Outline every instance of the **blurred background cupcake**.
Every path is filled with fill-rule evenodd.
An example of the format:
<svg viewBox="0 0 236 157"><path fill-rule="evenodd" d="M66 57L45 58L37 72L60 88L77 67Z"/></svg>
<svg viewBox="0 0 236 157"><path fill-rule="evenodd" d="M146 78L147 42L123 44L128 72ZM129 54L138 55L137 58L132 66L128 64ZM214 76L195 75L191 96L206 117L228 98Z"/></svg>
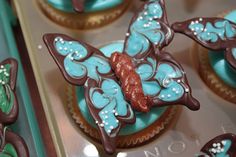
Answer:
<svg viewBox="0 0 236 157"><path fill-rule="evenodd" d="M88 29L100 27L110 23L121 16L126 10L129 6L132 1L133 0L38 0L39 5L42 10L46 16L56 23L57 23L63 26L73 29Z"/></svg>

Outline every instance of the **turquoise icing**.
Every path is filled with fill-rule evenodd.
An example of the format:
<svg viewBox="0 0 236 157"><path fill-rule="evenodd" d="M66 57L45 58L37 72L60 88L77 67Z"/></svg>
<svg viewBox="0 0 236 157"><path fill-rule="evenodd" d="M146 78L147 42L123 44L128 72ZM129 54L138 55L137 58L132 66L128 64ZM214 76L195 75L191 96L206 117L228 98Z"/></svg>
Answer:
<svg viewBox="0 0 236 157"><path fill-rule="evenodd" d="M136 114L136 120L135 124L129 125L121 129L120 135L127 135L138 132L139 131L149 126L154 122L163 114L166 109L166 107L162 107L160 108L152 108L152 109L148 114L144 113L140 113L138 111ZM119 95L121 96L116 96L116 98L121 97L123 100L123 96L120 92L120 87L114 82L110 82L108 81L102 88L106 94L107 99L105 100L101 100L103 96L96 93L96 94L94 98L98 102L97 107L100 108L104 106L105 104L110 103L110 105L106 105L112 108L111 112L120 112L118 114L124 115L125 114L127 110L122 111L123 109L118 107L113 111L113 107L114 108L116 104L114 100L109 100L109 95L115 91L117 91L114 93ZM82 114L89 124L93 126L94 127L96 127L96 125L88 110L84 96L84 91L83 87L77 87L76 91L78 99L78 106ZM108 108L104 108L101 113L99 113L106 125L107 120L109 120L108 122L108 126L104 125L106 131L110 133L110 129L117 126L117 122L115 117L113 113L109 112L108 113ZM121 52L123 47L123 42L116 42L118 43L113 43L109 45L105 46L100 49L103 53L109 56L111 51L116 51ZM122 104L117 104L117 106L123 106L122 103L126 103L125 101L123 102L119 102ZM107 116L108 118L104 117ZM115 89L117 90L112 90Z"/></svg>
<svg viewBox="0 0 236 157"><path fill-rule="evenodd" d="M82 78L87 75L87 76L96 80L99 80L99 75L97 72L104 74L106 74L110 72L111 68L108 62L103 58L99 56L94 55L83 61L80 60L83 59L88 55L87 49L77 42L73 41L65 41L61 38L56 38L55 41L55 47L58 53L65 56L64 64L66 72L72 77L75 78Z"/></svg>
<svg viewBox="0 0 236 157"><path fill-rule="evenodd" d="M225 144L223 148L225 150L220 153L218 153L217 152L216 157L229 157L229 153L228 155L227 153L231 146L232 142L229 140L225 140L225 142L224 140Z"/></svg>
<svg viewBox="0 0 236 157"><path fill-rule="evenodd" d="M225 83L234 88L236 88L236 71L231 67L230 67L225 59L224 54L224 52L211 52L210 50L209 55L209 57L210 63L215 72L216 72L217 76L221 78ZM236 23L236 9L225 16L225 18L231 21L232 22ZM236 52L234 50L233 52L234 56Z"/></svg>
<svg viewBox="0 0 236 157"><path fill-rule="evenodd" d="M85 3L85 12L92 12L104 10L112 8L119 5L124 1L122 0L86 0ZM71 0L47 0L50 5L57 9L68 12L74 12Z"/></svg>
<svg viewBox="0 0 236 157"><path fill-rule="evenodd" d="M114 80L109 79L102 81L101 89L103 92L102 94L94 89L90 90L90 96L94 106L98 109L102 109L99 113L99 115L102 121L102 125L103 125L105 130L108 134L112 132L111 131L119 126L119 121L116 117L117 115L125 117L128 113L128 110L132 111L130 106L125 100L122 91L120 87ZM135 114L131 113L130 117L126 118L128 119L134 116L134 115Z"/></svg>
<svg viewBox="0 0 236 157"><path fill-rule="evenodd" d="M141 54L147 51L151 45L150 44L156 45L160 45L164 42L165 36L164 32L161 29L161 23L156 20L159 19L163 16L163 11L159 1L152 1L154 0L150 1L150 4L146 4L144 11L141 12L136 19L132 24L130 27L130 33L128 33L127 46L125 50L130 56L134 56L138 54Z"/></svg>
<svg viewBox="0 0 236 157"><path fill-rule="evenodd" d="M225 40L225 39L234 37L236 35L236 31L234 27L228 22L230 21L224 20L220 20L222 21L217 21L217 22L213 24L209 22L207 22L206 26L205 26L199 22L193 22L189 25L189 29L190 29L194 32L198 39L204 41L217 42L220 37L221 40Z"/></svg>
<svg viewBox="0 0 236 157"><path fill-rule="evenodd" d="M182 77L182 73L178 70L174 70L172 66L169 65L164 63L160 63L156 72L155 71L157 65L156 60L154 60L150 58L148 58L149 64L143 64L136 69L136 71L140 76L142 81L142 85L145 95L150 95L154 96L158 94L158 98L166 102L170 102L175 101L182 97L184 93L184 90L182 86L173 79L177 78L181 78ZM147 81L148 79L154 77L159 82L153 81ZM165 87L163 88L160 87Z"/></svg>

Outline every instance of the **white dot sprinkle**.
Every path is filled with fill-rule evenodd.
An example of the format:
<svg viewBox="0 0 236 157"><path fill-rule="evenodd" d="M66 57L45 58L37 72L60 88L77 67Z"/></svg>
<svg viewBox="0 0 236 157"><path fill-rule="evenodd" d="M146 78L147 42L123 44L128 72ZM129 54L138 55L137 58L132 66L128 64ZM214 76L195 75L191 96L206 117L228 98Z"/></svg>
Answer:
<svg viewBox="0 0 236 157"><path fill-rule="evenodd" d="M185 93L186 91L188 94L189 90L190 89L185 89Z"/></svg>

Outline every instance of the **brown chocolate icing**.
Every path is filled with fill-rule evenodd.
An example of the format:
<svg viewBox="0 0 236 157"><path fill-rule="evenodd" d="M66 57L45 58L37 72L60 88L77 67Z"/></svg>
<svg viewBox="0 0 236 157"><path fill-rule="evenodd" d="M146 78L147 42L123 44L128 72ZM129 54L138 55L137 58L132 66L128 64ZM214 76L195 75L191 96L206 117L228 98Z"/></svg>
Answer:
<svg viewBox="0 0 236 157"><path fill-rule="evenodd" d="M206 153L206 155L197 155L197 157L206 157L207 154L210 157L214 157L218 154L223 154L224 156L231 157L236 157L236 135L229 133L228 133L216 137L210 141L206 144L204 146L201 150L203 153ZM231 142L231 144L228 143Z"/></svg>
<svg viewBox="0 0 236 157"><path fill-rule="evenodd" d="M217 53L217 51L225 51L225 58L226 60L232 68L236 69L236 60L233 56L232 54L232 50L236 45L235 46L236 40L236 35L235 35L231 37L225 37L226 36L226 32L228 28L225 28L224 37L221 37L217 33L217 41L213 42L210 40L201 40L196 33L189 28L190 24L196 22L204 25L204 31L207 31L205 27L206 27L206 25L210 23L210 24L215 25L215 23L223 21L228 22L232 27L232 29L236 29L236 24L226 19L222 18L201 18L197 17L199 18L195 18L182 22L177 22L172 25L172 28L175 32L183 34L188 36L194 40L198 43L207 48Z"/></svg>
<svg viewBox="0 0 236 157"><path fill-rule="evenodd" d="M0 155L4 149L4 148L6 145L7 144L11 144L13 146L17 153L18 157L29 157L29 152L26 144L22 138L16 134L6 128L2 128L4 127L1 125L0 126L0 139L1 143L0 148Z"/></svg>
<svg viewBox="0 0 236 157"><path fill-rule="evenodd" d="M121 83L124 95L125 95L126 99L130 101L133 109L134 109L141 112L148 112L150 103L148 97L144 95L143 88L142 90L142 85L140 77L136 72L132 62L131 57L126 54L123 54L116 52L112 54L110 59L110 63L116 75L119 79Z"/></svg>

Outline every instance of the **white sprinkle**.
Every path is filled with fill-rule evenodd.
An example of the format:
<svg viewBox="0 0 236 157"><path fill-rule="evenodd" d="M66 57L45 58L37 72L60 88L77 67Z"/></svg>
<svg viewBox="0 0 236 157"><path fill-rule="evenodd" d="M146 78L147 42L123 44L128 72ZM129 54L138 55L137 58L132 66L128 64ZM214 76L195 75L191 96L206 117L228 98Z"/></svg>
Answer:
<svg viewBox="0 0 236 157"><path fill-rule="evenodd" d="M114 129L114 127L112 126L110 126L110 129Z"/></svg>
<svg viewBox="0 0 236 157"><path fill-rule="evenodd" d="M63 44L66 43L64 41L60 41L62 45Z"/></svg>
<svg viewBox="0 0 236 157"><path fill-rule="evenodd" d="M72 43L70 40L69 44L71 45Z"/></svg>
<svg viewBox="0 0 236 157"><path fill-rule="evenodd" d="M203 19L201 18L199 18L199 21L203 21Z"/></svg>
<svg viewBox="0 0 236 157"><path fill-rule="evenodd" d="M194 35L197 35L197 32L194 32Z"/></svg>
<svg viewBox="0 0 236 157"><path fill-rule="evenodd" d="M216 151L215 148L214 150L213 148L212 151L215 155Z"/></svg>
<svg viewBox="0 0 236 157"><path fill-rule="evenodd" d="M188 94L189 90L188 87L187 89L186 87L185 92L187 92Z"/></svg>
<svg viewBox="0 0 236 157"><path fill-rule="evenodd" d="M144 15L147 15L149 13L145 12L144 11Z"/></svg>
<svg viewBox="0 0 236 157"><path fill-rule="evenodd" d="M101 113L102 114L104 114L103 110Z"/></svg>
<svg viewBox="0 0 236 157"><path fill-rule="evenodd" d="M118 113L116 111L115 116L118 116Z"/></svg>
<svg viewBox="0 0 236 157"><path fill-rule="evenodd" d="M108 119L108 116L105 116L105 119Z"/></svg>
<svg viewBox="0 0 236 157"><path fill-rule="evenodd" d="M129 36L130 34L131 33L126 33L126 36Z"/></svg>
<svg viewBox="0 0 236 157"><path fill-rule="evenodd" d="M108 125L108 122L106 122L105 125Z"/></svg>
<svg viewBox="0 0 236 157"><path fill-rule="evenodd" d="M96 124L98 124L98 121L95 121Z"/></svg>
<svg viewBox="0 0 236 157"><path fill-rule="evenodd" d="M177 94L179 94L179 91L174 92Z"/></svg>
<svg viewBox="0 0 236 157"><path fill-rule="evenodd" d="M154 19L157 19L158 17L159 16L154 16Z"/></svg>
<svg viewBox="0 0 236 157"><path fill-rule="evenodd" d="M116 120L117 123L119 123L119 120Z"/></svg>
<svg viewBox="0 0 236 157"><path fill-rule="evenodd" d="M105 113L108 113L108 111L105 111Z"/></svg>
<svg viewBox="0 0 236 157"><path fill-rule="evenodd" d="M191 28L191 31L195 31L195 29L193 28Z"/></svg>
<svg viewBox="0 0 236 157"><path fill-rule="evenodd" d="M150 21L154 20L152 19L154 18L149 18Z"/></svg>
<svg viewBox="0 0 236 157"><path fill-rule="evenodd" d="M222 141L222 144L225 145L226 145L226 141Z"/></svg>
<svg viewBox="0 0 236 157"><path fill-rule="evenodd" d="M42 49L42 45L38 45L38 48L39 50Z"/></svg>
<svg viewBox="0 0 236 157"><path fill-rule="evenodd" d="M2 84L5 85L5 83L6 82L2 81Z"/></svg>
<svg viewBox="0 0 236 157"><path fill-rule="evenodd" d="M105 123L104 119L102 122L103 123Z"/></svg>
<svg viewBox="0 0 236 157"><path fill-rule="evenodd" d="M169 94L166 96L169 98L172 96Z"/></svg>
<svg viewBox="0 0 236 157"><path fill-rule="evenodd" d="M58 40L63 41L63 39L61 38Z"/></svg>
<svg viewBox="0 0 236 157"><path fill-rule="evenodd" d="M207 29L207 28L205 28L204 30L206 33Z"/></svg>
<svg viewBox="0 0 236 157"><path fill-rule="evenodd" d="M225 151L224 148L221 148L221 152L224 152Z"/></svg>
<svg viewBox="0 0 236 157"><path fill-rule="evenodd" d="M192 20L191 25L194 25L196 23L193 21Z"/></svg>
<svg viewBox="0 0 236 157"><path fill-rule="evenodd" d="M203 29L205 28L201 28L201 31L205 30Z"/></svg>
<svg viewBox="0 0 236 157"><path fill-rule="evenodd" d="M172 88L172 91L176 91L176 88Z"/></svg>
<svg viewBox="0 0 236 157"><path fill-rule="evenodd" d="M66 47L63 49L66 51L69 49Z"/></svg>
<svg viewBox="0 0 236 157"><path fill-rule="evenodd" d="M217 143L217 146L220 147L220 143Z"/></svg>
<svg viewBox="0 0 236 157"><path fill-rule="evenodd" d="M165 96L166 95L161 95L161 98L164 98Z"/></svg>
<svg viewBox="0 0 236 157"><path fill-rule="evenodd" d="M102 123L101 122L100 127L104 127L104 124Z"/></svg>
<svg viewBox="0 0 236 157"><path fill-rule="evenodd" d="M198 24L200 22L197 20L194 22Z"/></svg>
<svg viewBox="0 0 236 157"><path fill-rule="evenodd" d="M111 133L111 130L106 131L109 133Z"/></svg>
<svg viewBox="0 0 236 157"><path fill-rule="evenodd" d="M73 49L70 49L70 52L73 52Z"/></svg>
<svg viewBox="0 0 236 157"><path fill-rule="evenodd" d="M64 48L60 47L59 46L59 50L62 50Z"/></svg>
<svg viewBox="0 0 236 157"><path fill-rule="evenodd" d="M178 83L181 83L181 80L177 80Z"/></svg>
<svg viewBox="0 0 236 157"><path fill-rule="evenodd" d="M57 38L55 38L56 43L59 39Z"/></svg>
<svg viewBox="0 0 236 157"><path fill-rule="evenodd" d="M216 147L218 145L215 143L213 143L213 147Z"/></svg>
<svg viewBox="0 0 236 157"><path fill-rule="evenodd" d="M112 112L113 113L115 113L117 111L113 109Z"/></svg>

